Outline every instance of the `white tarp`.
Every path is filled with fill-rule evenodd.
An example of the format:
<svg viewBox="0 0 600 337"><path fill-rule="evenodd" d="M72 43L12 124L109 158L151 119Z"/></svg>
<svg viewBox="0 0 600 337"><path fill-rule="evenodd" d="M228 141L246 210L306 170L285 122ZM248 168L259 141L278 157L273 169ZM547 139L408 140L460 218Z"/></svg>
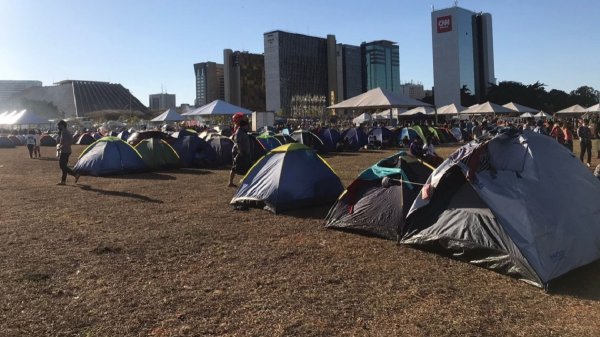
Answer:
<svg viewBox="0 0 600 337"><path fill-rule="evenodd" d="M151 122L175 122L182 121L185 119L181 115L177 113L175 109L171 108L170 108L158 116L151 120Z"/></svg>
<svg viewBox="0 0 600 337"><path fill-rule="evenodd" d="M533 114L538 112L539 110L522 105L518 104L519 103L509 102L511 103L504 104L503 107L513 110L517 112L524 113L531 113Z"/></svg>
<svg viewBox="0 0 600 337"><path fill-rule="evenodd" d="M531 118L535 117L535 115L529 112L525 112L518 116L521 118Z"/></svg>
<svg viewBox="0 0 600 337"><path fill-rule="evenodd" d="M494 103L488 101L484 103L480 104L474 105L465 110L460 113L462 114L506 114L515 113L516 111Z"/></svg>
<svg viewBox="0 0 600 337"><path fill-rule="evenodd" d="M596 104L596 105L591 106L586 109L587 112L600 112L600 104Z"/></svg>
<svg viewBox="0 0 600 337"><path fill-rule="evenodd" d="M359 125L365 122L373 120L371 115L367 113L364 113L360 115L353 119L353 123L356 125Z"/></svg>
<svg viewBox="0 0 600 337"><path fill-rule="evenodd" d="M551 116L550 114L543 112L545 111L540 111L540 112L534 115L534 117L539 118L550 118Z"/></svg>
<svg viewBox="0 0 600 337"><path fill-rule="evenodd" d="M586 112L586 108L584 108L581 106L577 104L574 105L569 107L562 110L555 112L558 114L582 114Z"/></svg>
<svg viewBox="0 0 600 337"><path fill-rule="evenodd" d="M364 93L328 107L328 109L374 109L397 108L410 108L420 106L432 106L428 104L402 95L390 92L381 88L375 88Z"/></svg>
<svg viewBox="0 0 600 337"><path fill-rule="evenodd" d="M466 108L462 106L453 103L438 108L437 110L437 114L440 115L455 115L462 112L462 111L466 110Z"/></svg>
<svg viewBox="0 0 600 337"><path fill-rule="evenodd" d="M433 107L417 107L412 109L411 109L400 114L398 115L401 117L406 116L419 115L417 114L428 115L434 115L435 112Z"/></svg>
<svg viewBox="0 0 600 337"><path fill-rule="evenodd" d="M252 111L229 103L221 100L216 100L212 102L188 112L182 115L189 116L197 116L220 115L233 115L240 112L246 115L251 114Z"/></svg>

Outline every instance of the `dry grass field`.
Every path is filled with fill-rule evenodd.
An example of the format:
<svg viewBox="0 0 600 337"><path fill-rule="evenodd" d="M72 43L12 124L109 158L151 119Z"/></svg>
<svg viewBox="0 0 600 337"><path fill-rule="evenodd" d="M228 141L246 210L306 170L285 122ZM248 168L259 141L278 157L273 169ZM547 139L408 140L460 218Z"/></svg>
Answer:
<svg viewBox="0 0 600 337"><path fill-rule="evenodd" d="M552 284L550 293L508 277L449 258L401 246L393 242L323 228L327 207L276 215L263 210L235 211L228 204L235 190L226 187L228 171L189 169L103 178L82 177L78 186L70 176L67 186L56 186L60 175L56 158L29 159L24 148L0 149L0 336L417 336L600 336L600 262L573 271ZM361 171L393 151L358 152L325 157L347 186ZM52 156L53 148L42 148L42 155ZM446 156L454 148L438 148ZM76 154L84 148L76 146Z"/></svg>

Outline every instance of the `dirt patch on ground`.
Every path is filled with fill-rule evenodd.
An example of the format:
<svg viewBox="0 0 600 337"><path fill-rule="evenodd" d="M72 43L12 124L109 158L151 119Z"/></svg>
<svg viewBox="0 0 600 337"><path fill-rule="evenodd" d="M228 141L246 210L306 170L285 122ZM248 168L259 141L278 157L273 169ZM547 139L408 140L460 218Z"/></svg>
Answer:
<svg viewBox="0 0 600 337"><path fill-rule="evenodd" d="M394 242L322 228L327 208L310 209L277 216L262 210L234 211L228 204L235 190L226 187L228 170L180 170L104 178L82 177L77 187L70 176L67 186L54 186L59 178L58 162L53 158L29 159L24 147L0 150L0 330L4 336L240 336L512 336L600 336L600 263L595 263L570 273L553 284L552 295L514 279L458 261L401 246ZM346 184L350 183L362 170L394 151L372 151L325 157ZM445 156L455 148L438 148ZM53 154L52 148L42 148L43 154Z"/></svg>

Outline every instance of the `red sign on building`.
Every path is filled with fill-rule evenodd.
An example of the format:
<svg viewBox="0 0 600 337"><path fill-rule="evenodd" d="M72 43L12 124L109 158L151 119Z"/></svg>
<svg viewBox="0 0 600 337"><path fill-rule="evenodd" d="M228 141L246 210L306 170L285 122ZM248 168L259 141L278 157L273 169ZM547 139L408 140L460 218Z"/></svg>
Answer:
<svg viewBox="0 0 600 337"><path fill-rule="evenodd" d="M442 33L452 31L452 17L450 16L443 16L437 18L437 33Z"/></svg>

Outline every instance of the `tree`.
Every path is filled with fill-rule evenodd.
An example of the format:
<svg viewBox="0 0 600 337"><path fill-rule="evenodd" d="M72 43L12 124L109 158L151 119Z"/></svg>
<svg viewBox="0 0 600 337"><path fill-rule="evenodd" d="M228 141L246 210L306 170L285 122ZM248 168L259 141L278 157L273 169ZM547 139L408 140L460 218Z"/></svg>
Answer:
<svg viewBox="0 0 600 337"><path fill-rule="evenodd" d="M570 92L570 94L573 98L574 104L578 104L582 106L587 107L597 104L600 96L600 92L592 87L588 86L582 86Z"/></svg>
<svg viewBox="0 0 600 337"><path fill-rule="evenodd" d="M477 103L475 96L471 92L467 85L463 85L460 90L461 104L463 106L468 107Z"/></svg>

